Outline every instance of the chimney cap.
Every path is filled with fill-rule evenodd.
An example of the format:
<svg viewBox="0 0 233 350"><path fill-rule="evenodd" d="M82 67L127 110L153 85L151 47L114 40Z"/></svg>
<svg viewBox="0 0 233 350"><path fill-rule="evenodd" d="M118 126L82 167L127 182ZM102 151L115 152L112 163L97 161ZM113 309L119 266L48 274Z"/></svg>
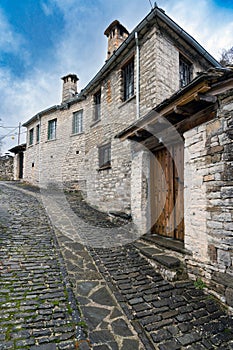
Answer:
<svg viewBox="0 0 233 350"><path fill-rule="evenodd" d="M65 82L69 77L75 82L77 82L79 79L76 74L70 74L72 73L68 74L62 77L61 79Z"/></svg>
<svg viewBox="0 0 233 350"><path fill-rule="evenodd" d="M114 20L107 28L104 33L104 35L108 36L111 31L114 27L118 27L124 31L122 32L126 32L124 33L129 34L128 30L117 20Z"/></svg>

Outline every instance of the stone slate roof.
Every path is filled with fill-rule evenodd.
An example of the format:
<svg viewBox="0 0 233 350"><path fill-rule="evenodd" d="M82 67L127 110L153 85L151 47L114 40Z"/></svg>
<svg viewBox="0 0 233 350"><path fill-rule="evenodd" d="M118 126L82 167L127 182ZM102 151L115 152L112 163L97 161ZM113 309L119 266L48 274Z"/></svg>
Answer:
<svg viewBox="0 0 233 350"><path fill-rule="evenodd" d="M97 86L122 59L135 45L135 33L138 33L138 38L139 40L155 25L162 29L167 31L172 38L178 43L181 39L185 42L198 54L210 63L214 67L221 67L220 63L213 57L190 35L177 24L168 16L164 13L166 12L156 5L151 11L135 28L129 35L127 38L107 61L99 71L83 90L67 103L70 105L85 99L86 95ZM64 109L64 103L60 105L55 105L44 110L35 115L22 125L26 127L39 118L44 115L60 109Z"/></svg>

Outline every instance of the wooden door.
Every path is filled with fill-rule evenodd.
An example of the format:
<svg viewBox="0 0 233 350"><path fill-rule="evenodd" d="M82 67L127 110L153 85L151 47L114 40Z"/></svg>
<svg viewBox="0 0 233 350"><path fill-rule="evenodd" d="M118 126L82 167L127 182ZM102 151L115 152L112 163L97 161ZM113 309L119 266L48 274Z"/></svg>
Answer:
<svg viewBox="0 0 233 350"><path fill-rule="evenodd" d="M160 235L180 240L184 240L184 222L183 218L184 214L184 202L183 198L184 180L184 153L183 142L157 151L154 154L151 158L151 215L152 223L152 232Z"/></svg>

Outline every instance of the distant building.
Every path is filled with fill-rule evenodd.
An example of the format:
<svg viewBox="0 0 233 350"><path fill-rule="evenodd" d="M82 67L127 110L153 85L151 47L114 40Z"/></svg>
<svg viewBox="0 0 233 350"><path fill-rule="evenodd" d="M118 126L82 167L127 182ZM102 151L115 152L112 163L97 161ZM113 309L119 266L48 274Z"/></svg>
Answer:
<svg viewBox="0 0 233 350"><path fill-rule="evenodd" d="M18 180L23 179L24 161L24 153L26 149L26 143L15 146L8 151L11 152L15 154L14 161L14 168L13 172L14 180Z"/></svg>

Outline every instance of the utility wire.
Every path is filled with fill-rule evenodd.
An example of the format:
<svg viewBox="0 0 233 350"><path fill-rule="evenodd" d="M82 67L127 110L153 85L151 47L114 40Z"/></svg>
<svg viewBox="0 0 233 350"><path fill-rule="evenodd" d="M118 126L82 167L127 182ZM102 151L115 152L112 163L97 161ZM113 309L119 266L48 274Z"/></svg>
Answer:
<svg viewBox="0 0 233 350"><path fill-rule="evenodd" d="M2 141L5 137L10 136L14 136L17 134L11 135L14 131L18 129L18 127L16 127L16 128L5 135L1 136L0 137L0 141Z"/></svg>
<svg viewBox="0 0 233 350"><path fill-rule="evenodd" d="M14 127L6 126L8 127L0 125L0 128L7 129L13 129L17 128L15 125Z"/></svg>
<svg viewBox="0 0 233 350"><path fill-rule="evenodd" d="M150 5L153 10L153 6L151 0L149 0Z"/></svg>

